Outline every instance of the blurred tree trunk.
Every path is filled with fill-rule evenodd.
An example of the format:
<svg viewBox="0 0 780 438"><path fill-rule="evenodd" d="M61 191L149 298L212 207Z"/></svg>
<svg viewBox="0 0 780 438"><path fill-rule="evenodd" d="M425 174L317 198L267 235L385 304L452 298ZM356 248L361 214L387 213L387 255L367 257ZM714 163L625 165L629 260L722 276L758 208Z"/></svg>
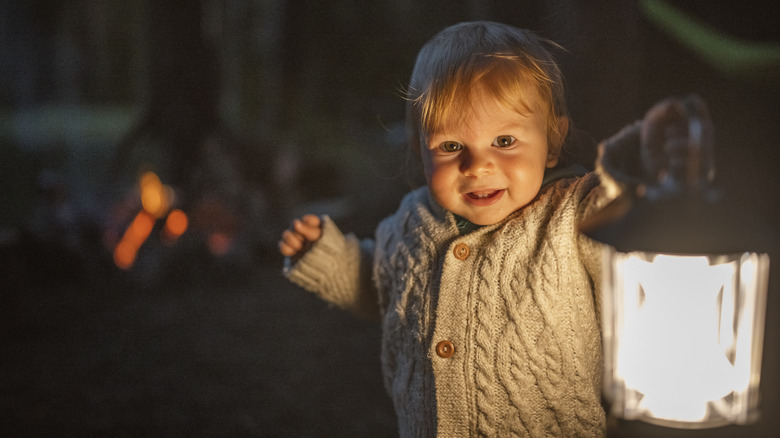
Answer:
<svg viewBox="0 0 780 438"><path fill-rule="evenodd" d="M171 183L178 185L185 185L190 174L197 164L202 143L209 133L219 129L218 103L219 83L217 59L214 51L207 43L202 31L202 9L200 1L174 0L146 0L149 28L145 36L149 58L147 83L148 91L143 102L144 114L140 122L119 147L117 165L129 157L131 150L140 137L148 135L162 142Z"/></svg>
<svg viewBox="0 0 780 438"><path fill-rule="evenodd" d="M219 85L215 53L207 45L202 32L202 10L200 1L178 0L148 0L148 10L151 26L149 32L150 53L148 118L152 128L161 135L171 154L172 172L171 176L174 183L181 183L197 161L199 146L207 134L218 127L217 109Z"/></svg>

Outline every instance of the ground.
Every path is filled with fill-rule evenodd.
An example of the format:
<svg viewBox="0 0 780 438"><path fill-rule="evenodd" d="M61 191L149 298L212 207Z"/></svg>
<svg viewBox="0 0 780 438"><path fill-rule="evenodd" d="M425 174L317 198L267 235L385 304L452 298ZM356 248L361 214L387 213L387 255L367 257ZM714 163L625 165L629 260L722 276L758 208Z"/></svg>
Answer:
<svg viewBox="0 0 780 438"><path fill-rule="evenodd" d="M391 404L382 384L379 357L379 324L360 320L331 307L283 279L278 265L270 263L232 277L230 271L214 278L199 278L147 286L115 274L83 281L18 278L1 293L6 296L2 312L2 372L0 376L0 429L4 436L251 436L294 437L397 436L396 421Z"/></svg>

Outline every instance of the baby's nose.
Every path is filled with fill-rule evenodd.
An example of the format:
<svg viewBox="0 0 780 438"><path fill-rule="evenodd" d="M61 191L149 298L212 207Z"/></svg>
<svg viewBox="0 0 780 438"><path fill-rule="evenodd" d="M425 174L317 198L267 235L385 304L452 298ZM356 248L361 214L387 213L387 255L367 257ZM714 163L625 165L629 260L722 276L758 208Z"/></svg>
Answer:
<svg viewBox="0 0 780 438"><path fill-rule="evenodd" d="M465 175L478 177L486 175L492 172L494 165L492 157L488 153L478 152L468 152L463 155L463 160L461 168L462 171Z"/></svg>

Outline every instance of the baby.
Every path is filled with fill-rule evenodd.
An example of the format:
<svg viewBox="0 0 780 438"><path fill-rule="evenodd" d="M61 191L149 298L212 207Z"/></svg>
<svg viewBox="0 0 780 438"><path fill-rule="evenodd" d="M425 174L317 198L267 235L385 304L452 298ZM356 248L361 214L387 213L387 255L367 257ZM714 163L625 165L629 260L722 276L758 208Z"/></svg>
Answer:
<svg viewBox="0 0 780 438"><path fill-rule="evenodd" d="M352 235L343 235L329 218L310 215L295 220L280 240L280 252L288 258L287 278L346 310L382 319L382 361L385 385L396 407L400 436L540 436L593 437L605 435L606 421L600 398L602 369L599 312L600 246L579 233L577 223L611 199L602 181L615 181L601 174L581 172L559 163L569 125L561 73L548 48L552 44L525 30L487 21L453 25L433 37L420 51L410 80L407 113L408 142L421 159L427 185L406 195L396 213L380 222L374 238L360 241ZM635 123L612 139L610 145L638 141L641 123Z"/></svg>

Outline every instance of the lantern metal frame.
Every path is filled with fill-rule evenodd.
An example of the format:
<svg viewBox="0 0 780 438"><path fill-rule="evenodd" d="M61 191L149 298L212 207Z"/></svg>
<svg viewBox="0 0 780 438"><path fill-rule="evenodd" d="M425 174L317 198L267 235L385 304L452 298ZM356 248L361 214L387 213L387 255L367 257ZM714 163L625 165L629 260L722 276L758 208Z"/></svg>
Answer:
<svg viewBox="0 0 780 438"><path fill-rule="evenodd" d="M732 418L714 417L702 421L657 417L646 412L625 412L625 398L626 382L615 376L616 352L615 342L623 323L613 299L604 299L603 328L605 367L605 395L617 416L627 419L637 419L664 426L679 428L704 428L735 424L750 424L758 418L758 396L769 260L767 255L769 234L756 215L745 208L736 207L737 203L724 197L721 192L713 188L714 171L711 144L702 144L702 124L699 118L689 112L687 163L687 170L684 180L670 178L652 185L636 184L580 225L580 230L587 236L608 246L605 252L605 283L622 279L620 272L617 277L611 260L631 254L650 261L657 254L684 256L702 255L711 260L732 260L739 270L740 261L748 257L761 266L756 266L758 278L752 280L758 290L745 316L754 320L743 322L741 330L750 332L750 373L748 386L743 393L728 395L733 399L738 399L744 413Z"/></svg>

